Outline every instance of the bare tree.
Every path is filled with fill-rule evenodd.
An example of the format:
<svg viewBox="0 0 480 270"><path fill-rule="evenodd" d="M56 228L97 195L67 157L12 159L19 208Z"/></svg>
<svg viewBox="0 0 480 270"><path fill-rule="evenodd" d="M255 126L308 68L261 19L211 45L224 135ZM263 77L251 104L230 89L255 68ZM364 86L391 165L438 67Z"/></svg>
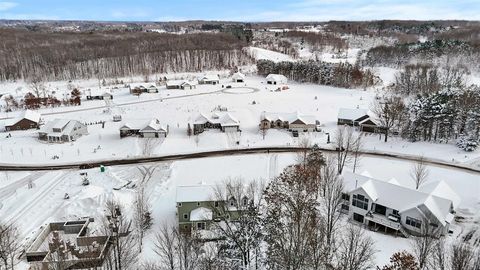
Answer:
<svg viewBox="0 0 480 270"><path fill-rule="evenodd" d="M166 223L164 223L156 234L155 238L154 247L155 245L154 251L160 258L161 262L164 267L164 269L175 270L178 264L178 260L176 251L176 247L177 235L178 232L176 228Z"/></svg>
<svg viewBox="0 0 480 270"><path fill-rule="evenodd" d="M330 260L333 253L336 252L337 244L335 240L337 237L338 223L341 216L342 195L343 191L343 182L337 173L335 166L335 161L331 158L327 158L324 166L322 166L322 184L321 182L319 213L324 223L324 231L326 246L326 259Z"/></svg>
<svg viewBox="0 0 480 270"><path fill-rule="evenodd" d="M427 269L430 263L431 257L434 252L437 239L439 239L440 235L440 227L432 225L430 222L436 219L431 215L427 215L423 218L422 218L420 226L421 226L420 232L417 236L413 236L411 241L413 252L418 264L420 270Z"/></svg>
<svg viewBox="0 0 480 270"><path fill-rule="evenodd" d="M355 173L357 168L360 164L362 153L361 154L363 144L362 137L362 133L358 133L355 139L354 145L352 150L353 154L353 173Z"/></svg>
<svg viewBox="0 0 480 270"><path fill-rule="evenodd" d="M388 96L376 101L373 106L372 111L377 117L381 129L383 129L385 136L384 140L387 142L390 130L395 127L400 125L404 115L405 106L401 97L392 96Z"/></svg>
<svg viewBox="0 0 480 270"><path fill-rule="evenodd" d="M151 227L152 223L151 212L152 212L148 194L146 194L145 187L141 185L137 190L134 203L134 215L133 219L138 235L138 242L139 252L142 252L143 240L144 235L147 230Z"/></svg>
<svg viewBox="0 0 480 270"><path fill-rule="evenodd" d="M450 270L476 270L479 268L475 268L475 260L479 259L474 257L477 255L473 247L465 243L457 243L452 245L451 252L451 257Z"/></svg>
<svg viewBox="0 0 480 270"><path fill-rule="evenodd" d="M346 164L350 163L352 158L352 153L356 150L360 149L360 146L356 146L357 143L361 143L361 140L356 137L354 133L353 128L345 125L346 126L339 126L335 134L335 139L334 146L336 147L336 151L337 173L341 174Z"/></svg>
<svg viewBox="0 0 480 270"><path fill-rule="evenodd" d="M43 94L44 99L46 96L46 87L42 80L38 77L35 77L37 78L33 78L30 82L30 84L29 86L37 98L40 98L40 94Z"/></svg>
<svg viewBox="0 0 480 270"><path fill-rule="evenodd" d="M122 206L117 202L112 200L108 200L105 205L105 215L103 221L103 225L102 229L105 234L110 236L112 240L112 245L109 253L106 257L106 268L109 270L117 270L128 269L136 263L138 259L138 250L136 247L136 242L134 236L130 232L131 221L129 219L124 213Z"/></svg>
<svg viewBox="0 0 480 270"><path fill-rule="evenodd" d="M415 188L418 190L420 186L426 182L429 172L426 162L424 157L422 155L414 165L410 173L412 178L415 183Z"/></svg>
<svg viewBox="0 0 480 270"><path fill-rule="evenodd" d="M374 241L370 237L366 236L363 229L355 225L350 224L346 229L346 231L341 241L339 251L337 255L338 257L338 269L347 270L364 270L371 269L374 265L374 260L376 251L374 249Z"/></svg>
<svg viewBox="0 0 480 270"><path fill-rule="evenodd" d="M20 245L18 232L16 227L12 224L8 225L0 223L0 269L11 270L15 269L16 262L16 258L20 253Z"/></svg>

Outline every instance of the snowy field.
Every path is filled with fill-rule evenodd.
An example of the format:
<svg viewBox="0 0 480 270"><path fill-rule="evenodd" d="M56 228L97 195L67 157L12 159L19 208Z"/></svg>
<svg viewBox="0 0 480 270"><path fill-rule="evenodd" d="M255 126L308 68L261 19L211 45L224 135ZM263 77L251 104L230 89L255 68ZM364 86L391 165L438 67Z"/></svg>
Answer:
<svg viewBox="0 0 480 270"><path fill-rule="evenodd" d="M247 147L297 145L303 138L294 138L287 131L269 130L264 140L259 131L258 126L262 112L299 112L315 115L322 125L322 131L301 135L309 138L310 142L328 147L326 133L330 133L332 138L336 128L337 113L339 108L369 108L376 93L372 90L346 89L310 84L289 83L290 89L279 92L275 91L276 86L266 85L264 78L256 76L248 76L245 83L231 83L229 79L222 79L219 86L199 85L195 90L168 90L160 87L160 93L146 94L136 97L123 90L114 93L113 105L106 107L105 101L83 101L81 106L40 109L45 121L61 118L74 119L85 123L106 122L104 129L101 125L88 125L89 134L72 143L58 144L49 144L38 140L36 130L10 132L11 137L7 138L8 132L0 132L0 164L57 164L82 161L127 158L151 155L159 155ZM451 162L480 165L480 151L465 153L453 144L436 144L425 142L410 143L400 138L390 138L387 144L377 135L366 134L364 149L373 151L419 155ZM210 115L217 106L226 107L231 114L240 121L241 133L232 134L211 130L197 136L187 137L187 125L193 123L200 112ZM118 129L125 122L142 123L153 117L158 118L162 124L169 127L169 135L165 140L156 142L149 153L144 152L146 140L134 137L120 139ZM113 122L112 114L122 114L123 122ZM222 85L231 85L231 89L221 89ZM1 113L0 118L12 116ZM51 159L55 154L60 159Z"/></svg>
<svg viewBox="0 0 480 270"><path fill-rule="evenodd" d="M41 225L47 222L91 216L97 218L101 216L104 203L111 198L116 198L130 211L136 190L127 187L117 191L112 188L123 186L131 180L136 181L141 176L135 166L109 166L103 174L97 169L87 170L90 181L90 186L82 186L79 171L71 170L66 171L22 173L16 172L0 172L0 194L2 198L0 206L0 219L17 224L26 243ZM153 208L154 228L165 222L170 223L175 222L175 191L177 186L201 184L200 183L213 185L226 179L239 177L247 181L256 180L267 181L278 175L286 166L296 161L296 156L292 154L263 154L243 156L207 158L145 165L158 167L154 175L147 185ZM450 240L460 237L470 232L474 222L480 222L480 189L479 174L475 174L432 166L429 166L429 181L445 180L463 199L458 213L466 218L466 222L453 224L454 235L448 236ZM373 177L387 181L394 176L403 185L409 186L413 185L409 175L412 163L366 157L361 160L359 172L367 171ZM393 252L411 248L409 240L379 233L367 232L375 241L378 252L376 256L377 264L381 265L386 263ZM152 250L151 233L146 236L145 250L141 255L145 261L155 256ZM67 191L70 196L69 200L62 199ZM480 239L480 232L476 232L473 239ZM28 180L33 178L29 187Z"/></svg>

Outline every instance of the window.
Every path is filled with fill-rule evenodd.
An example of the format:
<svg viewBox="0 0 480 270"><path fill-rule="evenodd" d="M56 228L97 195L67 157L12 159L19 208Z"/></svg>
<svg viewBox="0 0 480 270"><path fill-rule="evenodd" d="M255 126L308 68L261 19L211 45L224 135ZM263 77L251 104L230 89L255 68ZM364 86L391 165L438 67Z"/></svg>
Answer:
<svg viewBox="0 0 480 270"><path fill-rule="evenodd" d="M353 214L353 219L358 222L363 223L364 221L364 216L362 215L360 215L356 213Z"/></svg>
<svg viewBox="0 0 480 270"><path fill-rule="evenodd" d="M350 195L346 193L342 193L342 199L346 201L349 201L350 199Z"/></svg>
<svg viewBox="0 0 480 270"><path fill-rule="evenodd" d="M197 225L197 229L200 230L205 230L206 228L206 223L204 222L198 222Z"/></svg>
<svg viewBox="0 0 480 270"><path fill-rule="evenodd" d="M188 214L183 214L183 218L187 220L188 218Z"/></svg>
<svg viewBox="0 0 480 270"><path fill-rule="evenodd" d="M348 211L349 209L349 205L343 204L341 206L342 210L344 210Z"/></svg>
<svg viewBox="0 0 480 270"><path fill-rule="evenodd" d="M357 195L353 195L352 205L362 209L367 210L368 208L368 202L369 200L362 195L358 194Z"/></svg>
<svg viewBox="0 0 480 270"><path fill-rule="evenodd" d="M197 202L197 206L200 206L201 203L199 202Z"/></svg>
<svg viewBox="0 0 480 270"><path fill-rule="evenodd" d="M178 207L182 207L182 203L180 202L178 203L177 204Z"/></svg>
<svg viewBox="0 0 480 270"><path fill-rule="evenodd" d="M242 200L242 202L243 206L247 206L248 204L248 198L246 197L245 196Z"/></svg>
<svg viewBox="0 0 480 270"><path fill-rule="evenodd" d="M230 207L234 207L235 205L235 198L233 197L231 197L229 201L229 205Z"/></svg>
<svg viewBox="0 0 480 270"><path fill-rule="evenodd" d="M214 207L218 207L217 208L219 207L219 202L217 201L214 202Z"/></svg>
<svg viewBox="0 0 480 270"><path fill-rule="evenodd" d="M406 224L416 228L421 229L421 221L417 219L409 217L406 217Z"/></svg>

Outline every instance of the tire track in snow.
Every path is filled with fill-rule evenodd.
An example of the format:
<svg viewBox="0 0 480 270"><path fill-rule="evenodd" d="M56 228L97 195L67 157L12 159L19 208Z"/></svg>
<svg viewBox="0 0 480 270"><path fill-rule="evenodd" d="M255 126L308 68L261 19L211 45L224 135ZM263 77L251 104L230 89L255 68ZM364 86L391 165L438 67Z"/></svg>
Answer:
<svg viewBox="0 0 480 270"><path fill-rule="evenodd" d="M39 178L45 175L47 172L35 172L11 183L1 188L0 189L0 198L5 198L13 193L15 193L17 189L22 187L26 185L31 181L33 182Z"/></svg>

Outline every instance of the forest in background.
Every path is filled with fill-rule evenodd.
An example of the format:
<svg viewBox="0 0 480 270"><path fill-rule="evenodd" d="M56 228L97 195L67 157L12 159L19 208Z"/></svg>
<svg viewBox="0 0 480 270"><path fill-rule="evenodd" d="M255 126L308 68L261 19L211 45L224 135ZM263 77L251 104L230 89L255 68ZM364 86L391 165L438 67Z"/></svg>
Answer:
<svg viewBox="0 0 480 270"><path fill-rule="evenodd" d="M126 32L107 31L103 32L41 32L13 29L0 29L0 81L24 79L28 81L55 80L70 80L86 78L98 78L115 77L170 72L196 72L206 70L224 69L252 63L252 59L241 49L246 46L248 42L226 33L198 33L181 35L164 33Z"/></svg>

